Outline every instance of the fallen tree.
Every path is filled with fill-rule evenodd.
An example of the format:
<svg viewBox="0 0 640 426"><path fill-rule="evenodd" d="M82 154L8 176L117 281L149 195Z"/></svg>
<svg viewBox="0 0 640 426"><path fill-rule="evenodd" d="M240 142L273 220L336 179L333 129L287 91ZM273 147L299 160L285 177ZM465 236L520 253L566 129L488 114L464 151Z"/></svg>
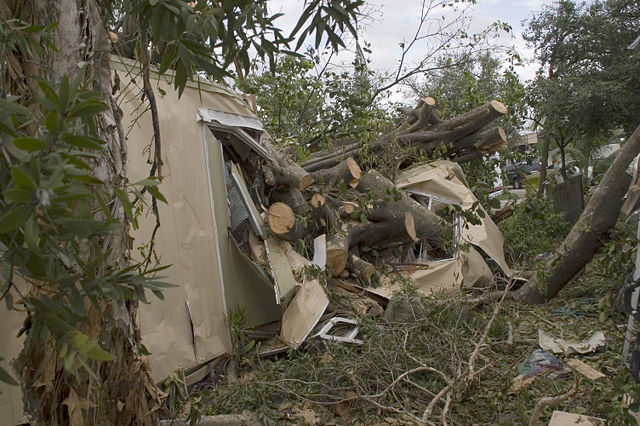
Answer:
<svg viewBox="0 0 640 426"><path fill-rule="evenodd" d="M501 127L480 131L487 125L494 120L506 114L507 110L503 104L495 100L448 120L441 120L434 114L435 99L428 97L421 100L416 108L402 111L406 114L405 123L397 129L381 136L367 146L368 151L380 154L395 142L402 150L412 146L430 153L434 151L436 147L443 145L447 151L447 156L455 161L464 162L476 158L483 153L497 150L506 146L506 134ZM332 167L349 157L357 159L362 148L361 143L353 143L335 150L321 151L311 154L311 158L302 164L307 171L315 171Z"/></svg>
<svg viewBox="0 0 640 426"><path fill-rule="evenodd" d="M547 261L546 268L548 272L542 281L537 276L530 279L517 293L515 297L518 301L526 303L542 303L551 299L591 260L608 236L609 232L617 221L631 177L625 172L631 162L640 152L640 125L623 146L616 158L605 174L578 220L565 239L559 246L552 257Z"/></svg>
<svg viewBox="0 0 640 426"><path fill-rule="evenodd" d="M294 162L283 149L266 139L265 145L273 160L257 163L255 158L246 158L244 168L249 187L256 188L259 202L267 210L267 223L272 233L282 239L292 242L302 241L308 248L313 237L326 233L328 263L334 276L350 273L360 279L369 280L375 271L373 260L366 257L370 249L387 252L392 248L407 248L416 243L422 243L427 251L436 252L443 246L442 231L451 226L429 208L406 193L396 189L393 181L376 169L362 170L358 162L361 148L361 143L344 145L333 150L314 153L309 160L300 165ZM430 153L443 147L449 158L460 163L504 147L506 143L506 135L502 127L486 128L488 124L507 113L506 107L498 101L491 102L448 120L440 120L434 112L436 101L428 97L419 101L417 107L404 110L405 120L395 130L383 135L366 145L366 149L381 158L388 154L394 155L398 147ZM412 161L401 156L396 166L410 167Z"/></svg>

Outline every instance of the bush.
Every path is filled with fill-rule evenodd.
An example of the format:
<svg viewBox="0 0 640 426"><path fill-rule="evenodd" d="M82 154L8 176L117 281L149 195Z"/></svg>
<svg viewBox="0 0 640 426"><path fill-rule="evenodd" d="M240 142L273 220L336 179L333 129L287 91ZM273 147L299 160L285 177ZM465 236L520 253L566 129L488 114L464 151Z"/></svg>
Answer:
<svg viewBox="0 0 640 426"><path fill-rule="evenodd" d="M505 238L505 253L508 260L512 263L529 264L536 255L546 252L552 252L568 232L571 227L564 218L563 214L554 213L551 202L546 199L530 195L521 203L515 207L514 214L500 223L499 226Z"/></svg>

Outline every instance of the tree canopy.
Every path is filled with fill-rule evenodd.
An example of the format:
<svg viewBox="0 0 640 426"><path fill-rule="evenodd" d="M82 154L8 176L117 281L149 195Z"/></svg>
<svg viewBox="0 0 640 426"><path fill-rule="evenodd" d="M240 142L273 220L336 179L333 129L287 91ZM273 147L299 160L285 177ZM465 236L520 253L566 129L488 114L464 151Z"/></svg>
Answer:
<svg viewBox="0 0 640 426"><path fill-rule="evenodd" d="M562 0L545 7L529 21L524 37L534 49L542 68L528 89L528 101L537 120L544 123L544 128L557 135L557 139L595 138L605 136L617 128L624 128L628 134L640 121L637 112L640 108L640 100L637 95L640 90L640 49L627 49L637 36L640 25L640 5L634 0L608 0L577 4L572 1Z"/></svg>

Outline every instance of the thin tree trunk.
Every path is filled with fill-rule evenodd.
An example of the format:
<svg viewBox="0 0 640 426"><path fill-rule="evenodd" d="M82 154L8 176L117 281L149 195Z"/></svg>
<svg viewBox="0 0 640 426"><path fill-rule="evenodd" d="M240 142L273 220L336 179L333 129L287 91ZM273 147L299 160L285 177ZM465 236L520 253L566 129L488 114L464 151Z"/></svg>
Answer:
<svg viewBox="0 0 640 426"><path fill-rule="evenodd" d="M542 197L544 192L544 187L547 177L547 171L549 152L549 137L545 137L543 141L541 157L541 166L539 178L539 185L537 193L538 197Z"/></svg>
<svg viewBox="0 0 640 426"><path fill-rule="evenodd" d="M561 156L561 174L564 180L567 181L568 177L567 173L566 164L565 146L563 141L562 143L558 143L559 148Z"/></svg>
<svg viewBox="0 0 640 426"><path fill-rule="evenodd" d="M604 241L608 238L610 229L615 225L631 179L626 170L631 162L640 152L640 125L633 133L621 149L618 155L603 177L580 217L571 230L569 234L556 250L555 254L547 263L548 274L543 281L535 277L529 280L518 292L515 296L517 300L527 303L543 303L554 297L593 257Z"/></svg>
<svg viewBox="0 0 640 426"><path fill-rule="evenodd" d="M27 334L24 347L14 365L20 377L25 409L34 424L50 425L59 424L83 425L87 424L124 425L157 424L157 418L154 413L160 403L159 393L150 377L148 368L139 353L140 335L136 320L137 303L135 299L122 306L108 300L102 300L98 308L86 302L90 320L79 328L97 341L116 358L110 362L91 361L87 364L97 377L92 377L82 368L78 368L74 376L64 368L53 340L43 342ZM34 22L46 25L59 22L52 35L58 52L48 52L41 69L51 70L50 79L65 74L72 79L78 71L80 63L87 63L86 76L106 104L111 106L96 123L97 133L106 143L101 155L93 161L94 175L112 187L124 188L126 181L126 145L118 109L110 94L109 38L102 21L100 8L94 0L32 0ZM115 197L111 205L113 216L121 220L124 226L102 242L111 255L102 267L105 271L96 271L97 276L106 271L125 268L129 263L129 245L128 224L121 205Z"/></svg>

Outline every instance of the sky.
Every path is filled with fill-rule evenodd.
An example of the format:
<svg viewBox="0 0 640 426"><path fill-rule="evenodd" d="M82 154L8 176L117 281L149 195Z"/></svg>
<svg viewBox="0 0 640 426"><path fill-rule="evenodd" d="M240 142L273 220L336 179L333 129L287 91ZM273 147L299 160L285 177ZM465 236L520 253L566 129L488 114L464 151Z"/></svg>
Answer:
<svg viewBox="0 0 640 426"><path fill-rule="evenodd" d="M371 43L371 68L380 71L390 71L397 67L401 52L399 45L403 40L410 41L418 27L422 0L372 0L367 2L372 10L372 18L361 32L361 38ZM467 9L466 14L470 20L469 34L478 33L497 20L508 23L514 29L510 35L504 34L492 43L514 46L524 60L524 66L515 69L524 83L533 77L538 66L532 61L533 51L527 47L522 37L522 21L528 19L545 5L553 3L548 0L477 0L477 4ZM301 12L304 4L303 0L271 0L271 12L285 12L279 23L283 29L288 30L292 28ZM413 55L407 59L416 62L420 53L428 50L428 46L416 44L413 49ZM444 12L446 22L453 15L445 9L437 9L432 16L440 20ZM353 56L347 52L339 54L339 60L349 62Z"/></svg>

